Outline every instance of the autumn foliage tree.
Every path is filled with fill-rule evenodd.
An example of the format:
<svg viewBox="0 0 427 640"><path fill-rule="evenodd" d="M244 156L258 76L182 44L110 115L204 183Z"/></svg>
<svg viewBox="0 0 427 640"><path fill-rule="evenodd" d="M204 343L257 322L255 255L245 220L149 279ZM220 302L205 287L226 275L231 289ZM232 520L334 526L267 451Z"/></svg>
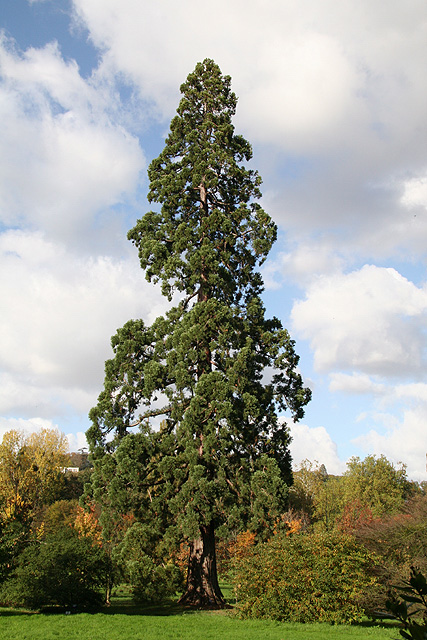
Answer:
<svg viewBox="0 0 427 640"><path fill-rule="evenodd" d="M63 467L67 465L68 457L67 450L68 444L65 436L56 429L44 429L27 435L17 430L11 430L4 435L0 448L0 500L4 509L11 513L26 510L34 510L44 504L52 503L59 495L64 482Z"/></svg>
<svg viewBox="0 0 427 640"><path fill-rule="evenodd" d="M293 509L305 513L316 527L330 529L337 527L344 531L351 533L372 520L389 516L400 512L409 498L419 492L420 488L407 477L405 464L396 465L383 456L368 455L363 460L358 457L353 457L348 460L346 470L342 476L329 475L324 465L304 459L294 473L294 482L289 493L290 504Z"/></svg>
<svg viewBox="0 0 427 640"><path fill-rule="evenodd" d="M297 421L310 397L297 370L298 360L292 340L277 318L267 319L261 298L262 280L256 268L264 261L276 237L276 226L258 202L261 180L257 172L244 166L252 157L251 145L234 131L232 120L237 102L229 76L223 76L218 66L210 59L198 64L181 88L182 98L162 152L149 166L149 199L161 208L144 215L129 233L149 282L159 282L169 301L176 292L181 301L148 327L142 320L131 320L111 339L115 357L106 363L105 386L90 414L92 425L87 434L95 467L93 478L94 495L108 505L134 512L139 522L149 524L163 540L188 540L189 554L186 591L180 601L190 605L220 607L225 604L216 578L215 531L220 526L246 528L251 520L253 528L275 518L284 504L291 474L288 427L277 417L278 410L287 410ZM160 431L152 427L159 416L164 419Z"/></svg>
<svg viewBox="0 0 427 640"><path fill-rule="evenodd" d="M0 447L0 583L9 574L17 558L28 542L33 523L40 515L45 505L51 504L60 497L65 481L62 469L67 463L67 441L64 435L55 429L43 429L39 431L29 434L16 430L10 430L4 434Z"/></svg>

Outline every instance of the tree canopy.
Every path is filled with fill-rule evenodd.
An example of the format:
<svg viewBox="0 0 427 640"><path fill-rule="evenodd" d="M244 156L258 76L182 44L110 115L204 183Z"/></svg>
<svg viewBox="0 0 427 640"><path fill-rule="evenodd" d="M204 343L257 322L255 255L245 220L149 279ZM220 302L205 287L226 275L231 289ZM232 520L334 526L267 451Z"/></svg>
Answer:
<svg viewBox="0 0 427 640"><path fill-rule="evenodd" d="M405 502L414 492L414 484L408 480L406 472L406 465L400 463L397 467L383 455L377 456L368 454L363 461L358 457L352 457L347 463L347 469L344 475L344 502L351 505L358 501L371 510L373 517L382 517L398 513L403 507Z"/></svg>
<svg viewBox="0 0 427 640"><path fill-rule="evenodd" d="M181 87L182 98L162 152L149 166L149 201L160 204L160 210L147 212L129 233L149 281L160 282L164 294L171 300L175 292L181 301L148 327L142 320L130 320L112 339L114 357L106 363L104 388L90 414L92 425L87 434L95 467L93 482L95 495L111 508L131 511L140 522L150 523L164 540L188 540L190 547L186 592L181 600L189 604L220 606L224 603L216 580L215 531L219 527L270 527L286 499L286 485L291 479L290 434L285 422L277 417L284 410L298 421L311 394L303 385L293 341L277 318L267 319L261 298L263 281L256 269L263 263L276 237L276 225L258 203L261 180L257 172L244 166L253 156L249 142L235 133L232 121L237 102L229 76L223 76L218 66L209 58L198 64ZM160 430L155 425L160 416L163 420Z"/></svg>
<svg viewBox="0 0 427 640"><path fill-rule="evenodd" d="M57 430L45 428L28 435L18 430L11 430L5 433L0 446L0 502L4 510L3 515L8 514L12 515L24 511L33 511L43 504L50 503L56 500L64 483L62 468L67 464L69 457L67 453L68 444L65 436Z"/></svg>

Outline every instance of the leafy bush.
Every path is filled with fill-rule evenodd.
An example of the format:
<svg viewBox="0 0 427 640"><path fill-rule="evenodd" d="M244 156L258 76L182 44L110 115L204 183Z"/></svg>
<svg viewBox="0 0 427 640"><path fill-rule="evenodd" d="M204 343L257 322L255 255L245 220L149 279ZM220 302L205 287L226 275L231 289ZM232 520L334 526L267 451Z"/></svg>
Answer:
<svg viewBox="0 0 427 640"><path fill-rule="evenodd" d="M234 564L233 581L239 610L242 617L268 618L296 622L316 622L345 623L359 620L364 613L365 603L377 587L377 580L371 573L377 559L350 536L336 532L298 534L294 536L276 535L269 542L256 545L246 555L235 560Z"/></svg>
<svg viewBox="0 0 427 640"><path fill-rule="evenodd" d="M130 583L134 599L139 602L160 602L169 596L175 596L177 592L184 588L183 574L180 568L168 558L162 558L158 549L156 536L152 529L141 523L134 523L126 533L124 538L115 551L114 558L123 573L123 578Z"/></svg>
<svg viewBox="0 0 427 640"><path fill-rule="evenodd" d="M0 598L3 603L16 606L20 605L35 609L50 605L87 607L101 604L103 597L100 590L105 584L108 567L108 558L100 547L95 545L87 538L81 537L70 527L65 527L56 533L47 535L43 540L32 542L19 556L17 566L12 577L6 581L0 593Z"/></svg>

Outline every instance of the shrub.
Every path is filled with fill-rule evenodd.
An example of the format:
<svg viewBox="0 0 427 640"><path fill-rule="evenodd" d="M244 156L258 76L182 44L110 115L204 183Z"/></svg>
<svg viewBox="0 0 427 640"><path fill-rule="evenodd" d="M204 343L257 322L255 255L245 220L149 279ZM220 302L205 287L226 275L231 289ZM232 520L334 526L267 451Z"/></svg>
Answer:
<svg viewBox="0 0 427 640"><path fill-rule="evenodd" d="M123 574L124 579L130 583L132 590L133 598L138 602L160 602L168 597L175 596L177 592L184 588L183 573L177 564L172 562L170 558L162 557L158 549L156 536L150 528L140 523L134 523L128 530L123 540L118 546L115 551L114 557Z"/></svg>
<svg viewBox="0 0 427 640"><path fill-rule="evenodd" d="M256 545L246 556L235 560L234 565L233 580L238 608L242 617L268 618L296 622L315 622L344 623L359 620L365 611L364 602L378 586L370 570L377 559L357 542L353 537L336 532L324 533L301 534L293 536L277 535L266 543Z"/></svg>
<svg viewBox="0 0 427 640"><path fill-rule="evenodd" d="M6 604L24 606L35 609L50 605L87 607L101 604L103 597L100 590L105 584L108 567L108 559L101 547L93 545L88 538L80 537L70 526L63 529L29 545L19 556L17 566L12 577L4 584L0 594L1 601Z"/></svg>

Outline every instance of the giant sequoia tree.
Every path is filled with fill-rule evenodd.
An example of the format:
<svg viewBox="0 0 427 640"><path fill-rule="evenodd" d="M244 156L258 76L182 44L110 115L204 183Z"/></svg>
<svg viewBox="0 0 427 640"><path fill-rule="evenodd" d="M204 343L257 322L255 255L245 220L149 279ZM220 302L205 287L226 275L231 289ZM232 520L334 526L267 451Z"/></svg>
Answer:
<svg viewBox="0 0 427 640"><path fill-rule="evenodd" d="M230 88L230 80L211 59L198 64L181 88L182 97L161 155L149 165L149 201L158 203L160 210L148 212L128 234L137 249L148 280L161 283L163 293L170 299L178 291L181 302L149 327L140 320L130 321L111 339L115 357L106 363L105 387L90 414L93 426L87 431L95 464L95 493L115 508L130 511L150 532L147 538L162 541L155 553L169 540L188 540L189 548L187 586L181 601L186 604L222 607L224 602L217 580L215 553L215 531L219 526L263 528L283 505L290 476L289 430L277 417L277 411L287 410L298 420L311 396L297 371L298 360L292 339L276 318L266 319L261 297L263 283L256 269L264 261L276 237L276 226L257 202L261 180L257 172L244 167L253 155L248 141L235 133L232 122L237 100ZM161 416L161 429L153 428Z"/></svg>

